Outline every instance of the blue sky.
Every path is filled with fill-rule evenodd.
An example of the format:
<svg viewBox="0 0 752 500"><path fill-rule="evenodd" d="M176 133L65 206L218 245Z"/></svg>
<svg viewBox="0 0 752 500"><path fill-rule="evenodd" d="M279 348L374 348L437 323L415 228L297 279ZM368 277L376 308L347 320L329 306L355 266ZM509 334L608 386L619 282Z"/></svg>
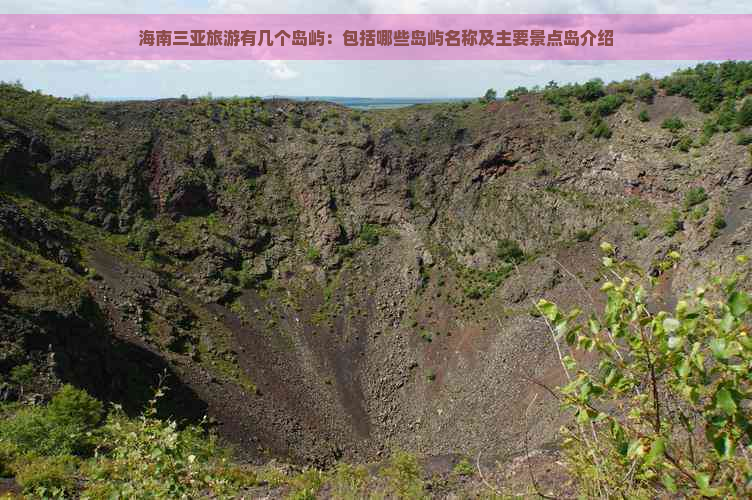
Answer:
<svg viewBox="0 0 752 500"><path fill-rule="evenodd" d="M210 92L214 95L326 95L372 97L430 97L477 96L490 87L503 91L520 85L531 86L553 80L561 82L582 81L598 76L607 81L624 79L646 72L659 76L696 63L689 61L314 61L0 61L0 80L21 80L26 87L61 96L88 94L94 97L173 97L184 93L193 96L204 95ZM430 0L219 0L75 0L1 0L0 14L25 13L382 13L590 13L595 14L642 13L752 13L748 0L590 0Z"/></svg>

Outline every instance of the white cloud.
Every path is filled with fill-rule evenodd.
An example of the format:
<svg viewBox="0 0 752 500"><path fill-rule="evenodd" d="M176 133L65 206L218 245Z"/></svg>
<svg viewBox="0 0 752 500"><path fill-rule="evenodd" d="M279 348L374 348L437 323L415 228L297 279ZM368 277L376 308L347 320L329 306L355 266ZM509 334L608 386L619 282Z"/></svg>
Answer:
<svg viewBox="0 0 752 500"><path fill-rule="evenodd" d="M285 61L277 60L262 60L258 61L265 66L270 77L274 79L283 81L295 79L299 76L298 72L289 67Z"/></svg>
<svg viewBox="0 0 752 500"><path fill-rule="evenodd" d="M161 60L131 60L129 61L124 61L126 71L143 72L154 72L169 68L173 68L185 71L190 71L191 67L189 64L183 61Z"/></svg>
<svg viewBox="0 0 752 500"><path fill-rule="evenodd" d="M107 60L61 60L59 61L31 61L36 67L52 70L85 71L113 72L116 73L125 72L129 73L156 72L164 70L168 70L191 71L191 65L185 61L163 60L129 60L125 61Z"/></svg>
<svg viewBox="0 0 752 500"><path fill-rule="evenodd" d="M530 72L535 73L539 73L545 69L547 64L543 63L535 63L531 65L528 68Z"/></svg>

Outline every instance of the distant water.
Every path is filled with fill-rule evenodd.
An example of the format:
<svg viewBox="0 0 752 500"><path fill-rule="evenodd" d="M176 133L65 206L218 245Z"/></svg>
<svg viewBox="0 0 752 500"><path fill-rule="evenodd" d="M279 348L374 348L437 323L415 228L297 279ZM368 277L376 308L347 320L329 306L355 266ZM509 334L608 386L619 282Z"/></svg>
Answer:
<svg viewBox="0 0 752 500"><path fill-rule="evenodd" d="M419 104L442 103L460 102L474 100L471 98L463 98L459 97L451 98L372 98L350 97L324 96L268 96L264 99L280 98L301 101L320 101L329 102L356 109L367 110L400 108ZM92 99L96 101L127 101L156 100L156 98L115 97L101 97ZM215 97L215 99L220 99L223 97Z"/></svg>
<svg viewBox="0 0 752 500"><path fill-rule="evenodd" d="M470 98L370 98L348 97L320 96L305 96L303 97L287 97L290 99L302 101L321 101L330 102L356 109L368 110L381 109L389 109L405 107L418 104L441 103L459 102L470 100Z"/></svg>

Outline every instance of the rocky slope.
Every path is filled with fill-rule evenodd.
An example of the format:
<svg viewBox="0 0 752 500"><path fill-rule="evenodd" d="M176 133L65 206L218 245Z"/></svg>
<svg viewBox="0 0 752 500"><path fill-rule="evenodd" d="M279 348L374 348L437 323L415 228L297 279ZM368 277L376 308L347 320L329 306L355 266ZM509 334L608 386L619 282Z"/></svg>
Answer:
<svg viewBox="0 0 752 500"><path fill-rule="evenodd" d="M271 456L326 465L338 459L369 461L396 447L438 457L450 453L506 456L521 452L526 435L534 448L553 443L562 420L557 403L542 387L560 383L559 361L549 333L531 305L543 295L566 306L597 307L592 298L602 278L598 242L604 239L663 279L654 304L670 306L679 294L732 255L750 250L751 153L732 133L705 134L708 117L690 99L661 91L653 98L641 98L623 86L607 86L605 94L623 96L614 109L593 110L590 99L570 98L571 121L542 93L525 94L502 102L419 106L395 110L360 112L328 104L248 99L94 103L58 99L4 85L0 99L0 373L4 374L3 399L49 394L63 382L73 382L100 397L138 410L162 374L172 389L164 410L191 420L207 413L239 453L259 461ZM687 257L679 268L664 273L659 260L674 248ZM34 376L22 382L10 375L14 367L31 364ZM683 127L675 132L660 126L669 118L680 117ZM593 123L605 124L611 137L595 138Z"/></svg>

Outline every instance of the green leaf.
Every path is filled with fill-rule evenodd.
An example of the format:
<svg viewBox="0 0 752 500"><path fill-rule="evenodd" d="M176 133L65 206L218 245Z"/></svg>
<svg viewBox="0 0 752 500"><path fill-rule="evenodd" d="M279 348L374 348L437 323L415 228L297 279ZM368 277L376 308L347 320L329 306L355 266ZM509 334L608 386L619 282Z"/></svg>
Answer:
<svg viewBox="0 0 752 500"><path fill-rule="evenodd" d="M712 338L709 343L711 350L715 358L721 361L727 360L733 354L733 350L724 338Z"/></svg>
<svg viewBox="0 0 752 500"><path fill-rule="evenodd" d="M577 366L575 359L568 355L561 360L566 368L567 369L571 371L571 370L575 370Z"/></svg>
<svg viewBox="0 0 752 500"><path fill-rule="evenodd" d="M732 330L736 322L736 318L730 313L726 313L722 319L720 325L722 330L727 333Z"/></svg>
<svg viewBox="0 0 752 500"><path fill-rule="evenodd" d="M674 350L680 349L684 344L685 342L685 337L673 336L669 338L667 342L669 349Z"/></svg>
<svg viewBox="0 0 752 500"><path fill-rule="evenodd" d="M752 350L752 337L751 339L748 335L738 336L738 340L740 344L744 349L749 351Z"/></svg>
<svg viewBox="0 0 752 500"><path fill-rule="evenodd" d="M565 320L559 320L554 326L555 331L556 333L555 337L558 339L562 337L563 335L567 334L569 330L568 327L568 322Z"/></svg>
<svg viewBox="0 0 752 500"><path fill-rule="evenodd" d="M676 368L677 374L681 379L686 379L689 374L690 368L690 363L688 358L683 358Z"/></svg>
<svg viewBox="0 0 752 500"><path fill-rule="evenodd" d="M698 487L702 490L706 490L709 486L710 477L708 474L702 473L697 473L695 476L695 481Z"/></svg>
<svg viewBox="0 0 752 500"><path fill-rule="evenodd" d="M721 387L716 393L715 398L716 404L716 408L722 411L728 415L732 415L736 413L737 407L736 403L734 400L730 391L724 387Z"/></svg>
<svg viewBox="0 0 752 500"><path fill-rule="evenodd" d="M713 440L713 445L718 455L727 460L731 458L734 454L735 450L735 445L730 436L726 433L723 433L716 436Z"/></svg>
<svg viewBox="0 0 752 500"><path fill-rule="evenodd" d="M619 377L619 373L617 369L612 366L608 370L606 375L604 379L604 386L611 387L617 381Z"/></svg>
<svg viewBox="0 0 752 500"><path fill-rule="evenodd" d="M662 477L662 482L665 488L671 493L677 493L678 489L675 481L671 475L665 472Z"/></svg>
<svg viewBox="0 0 752 500"><path fill-rule="evenodd" d="M660 437L655 440L651 446L650 450L646 456L645 461L646 465L651 466L655 465L659 461L663 458L665 452L666 446L665 438Z"/></svg>
<svg viewBox="0 0 752 500"><path fill-rule="evenodd" d="M741 291L734 291L729 298L728 304L730 308L731 312L736 318L740 318L746 313L750 306L750 298L745 292Z"/></svg>
<svg viewBox="0 0 752 500"><path fill-rule="evenodd" d="M569 321L576 319L582 312L582 310L578 308L574 308L566 315L566 319Z"/></svg>
<svg viewBox="0 0 752 500"><path fill-rule="evenodd" d="M647 293L644 287L640 285L639 285L636 290L634 295L635 299L636 304L644 304Z"/></svg>
<svg viewBox="0 0 752 500"><path fill-rule="evenodd" d="M588 322L589 324L589 328L592 335L595 335L599 333L601 328L600 324L595 317L591 317Z"/></svg>
<svg viewBox="0 0 752 500"><path fill-rule="evenodd" d="M627 453L627 455L631 460L631 458L640 457L644 455L644 447L641 441L638 439L630 442Z"/></svg>
<svg viewBox="0 0 752 500"><path fill-rule="evenodd" d="M544 299L542 299L538 302L537 307L544 316L550 321L555 321L558 315L558 307L554 304Z"/></svg>
<svg viewBox="0 0 752 500"><path fill-rule="evenodd" d="M676 305L675 310L678 316L681 317L685 314L687 310L689 305L686 300L679 300Z"/></svg>

